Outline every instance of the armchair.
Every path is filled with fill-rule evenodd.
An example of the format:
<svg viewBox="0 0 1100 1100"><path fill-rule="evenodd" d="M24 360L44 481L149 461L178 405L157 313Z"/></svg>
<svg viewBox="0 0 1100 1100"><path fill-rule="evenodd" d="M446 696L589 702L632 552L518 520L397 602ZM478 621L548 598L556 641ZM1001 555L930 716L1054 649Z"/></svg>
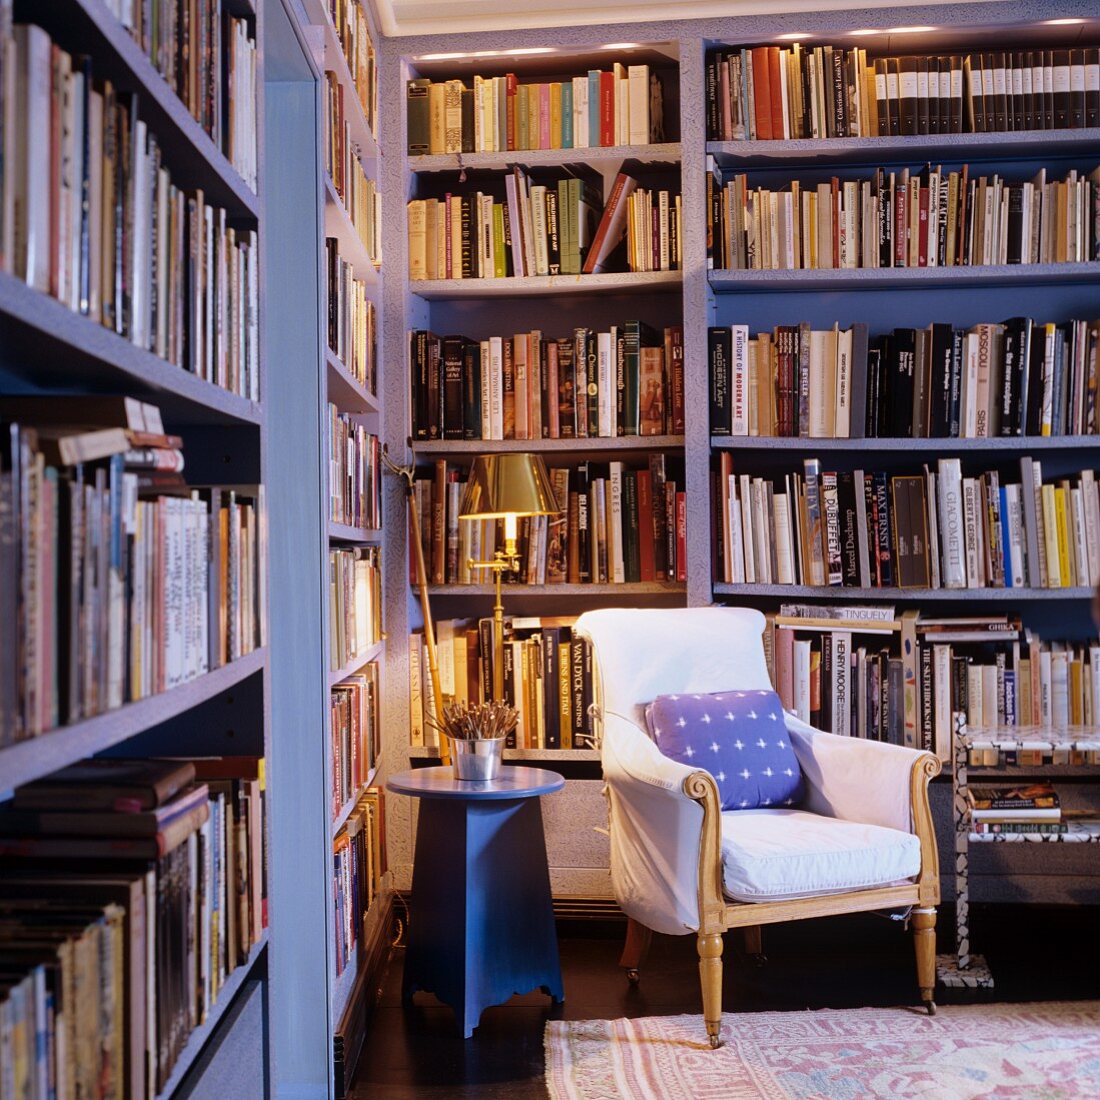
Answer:
<svg viewBox="0 0 1100 1100"><path fill-rule="evenodd" d="M670 934L696 933L706 1031L712 1047L720 1046L723 931L741 926L753 942L764 924L852 912L910 907L920 994L929 1014L934 1014L936 905L939 901L938 858L927 794L929 780L941 770L936 756L888 744L823 733L787 713L787 732L803 773L806 795L801 808L722 811L714 776L663 756L646 731L644 708L658 695L771 689L762 640L765 617L753 609L712 607L685 609L607 609L583 613L574 629L592 642L595 710L609 813L612 882L617 901L630 920L622 965L636 974L652 931Z"/></svg>

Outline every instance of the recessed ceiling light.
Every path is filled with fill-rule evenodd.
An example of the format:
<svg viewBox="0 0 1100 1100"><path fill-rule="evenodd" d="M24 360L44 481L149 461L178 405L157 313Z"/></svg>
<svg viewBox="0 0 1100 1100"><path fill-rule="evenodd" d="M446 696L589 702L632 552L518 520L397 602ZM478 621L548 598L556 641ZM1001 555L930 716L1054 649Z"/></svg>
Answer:
<svg viewBox="0 0 1100 1100"><path fill-rule="evenodd" d="M1084 23L1086 20L1082 18L1077 18L1067 17L1065 18L1055 18L1042 21L1043 25L1075 25Z"/></svg>
<svg viewBox="0 0 1100 1100"><path fill-rule="evenodd" d="M469 56L463 52L451 52L449 53L437 53L421 55L415 59L418 61L439 61L461 59Z"/></svg>
<svg viewBox="0 0 1100 1100"><path fill-rule="evenodd" d="M861 29L849 32L851 36L871 36L886 33L879 29Z"/></svg>
<svg viewBox="0 0 1100 1100"><path fill-rule="evenodd" d="M936 28L932 26L907 26L901 27L889 28L888 34L904 34L927 33L935 30Z"/></svg>
<svg viewBox="0 0 1100 1100"><path fill-rule="evenodd" d="M509 56L532 55L549 54L555 52L555 49L550 47L529 47L525 48L514 48L503 51L503 53Z"/></svg>
<svg viewBox="0 0 1100 1100"><path fill-rule="evenodd" d="M810 38L813 36L807 32L791 32L783 34L777 36L777 40L786 41L798 41Z"/></svg>
<svg viewBox="0 0 1100 1100"><path fill-rule="evenodd" d="M621 42L603 45L600 48L604 50L624 50L640 48L640 44L631 42Z"/></svg>

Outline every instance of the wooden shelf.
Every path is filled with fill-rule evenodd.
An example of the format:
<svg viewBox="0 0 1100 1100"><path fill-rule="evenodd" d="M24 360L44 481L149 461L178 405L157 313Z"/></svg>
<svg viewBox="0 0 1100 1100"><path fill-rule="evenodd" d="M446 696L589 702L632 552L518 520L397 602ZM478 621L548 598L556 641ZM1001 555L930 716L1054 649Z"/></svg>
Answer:
<svg viewBox="0 0 1100 1100"><path fill-rule="evenodd" d="M870 290L912 288L1058 284L1100 281L1100 262L1076 262L1008 265L975 265L971 266L757 271L718 269L708 271L708 281L714 293L761 292L824 292L842 290Z"/></svg>
<svg viewBox="0 0 1100 1100"><path fill-rule="evenodd" d="M377 542L384 536L381 528L362 528L338 523L330 520L328 524L328 535L331 540L360 543L370 543Z"/></svg>
<svg viewBox="0 0 1100 1100"><path fill-rule="evenodd" d="M631 597L645 595L682 595L686 589L683 584L652 582L623 584L503 584L503 590L512 597L530 596L554 598L576 596L614 596ZM429 585L429 594L450 597L475 597L492 596L495 590L492 584L449 585Z"/></svg>
<svg viewBox="0 0 1100 1100"><path fill-rule="evenodd" d="M654 436L587 437L529 440L442 440L413 442L413 452L426 455L469 454L513 452L563 453L572 455L578 453L591 454L609 452L649 452L655 450L679 449L684 446L684 436Z"/></svg>
<svg viewBox="0 0 1100 1100"><path fill-rule="evenodd" d="M504 748L503 759L507 761L540 761L544 762L557 761L561 762L576 761L600 761L600 751L595 749L548 749ZM437 748L430 746L411 746L407 749L410 760L438 760L440 755Z"/></svg>
<svg viewBox="0 0 1100 1100"><path fill-rule="evenodd" d="M261 203L259 197L245 182L184 105L181 100L103 0L65 0L59 4L35 4L34 17L63 49L92 55L96 78L109 79L120 89L139 92L141 116L155 136L174 183L187 191L202 187L207 200L226 209L231 219L258 219Z"/></svg>
<svg viewBox="0 0 1100 1100"><path fill-rule="evenodd" d="M1032 450L1065 450L1100 446L1100 436L1082 436L1078 435L1045 437L1026 436L971 438L873 438L851 439L788 437L737 437L711 436L711 447L717 450L791 450L803 453L810 451L875 452L890 451L946 453L1002 451L1024 454Z"/></svg>
<svg viewBox="0 0 1100 1100"><path fill-rule="evenodd" d="M358 801L374 782L379 772L379 765L376 764L368 773L365 781L362 785L341 808L339 813L332 823L332 836L336 836L346 823Z"/></svg>
<svg viewBox="0 0 1100 1100"><path fill-rule="evenodd" d="M330 177L326 173L325 178L326 197L325 212L325 235L337 238L340 255L352 268L356 277L370 287L380 287L378 270L361 238Z"/></svg>
<svg viewBox="0 0 1100 1100"><path fill-rule="evenodd" d="M951 134L939 135L762 141L708 142L705 148L723 168L746 170L781 166L787 169L798 163L861 164L919 164L928 160L971 163L987 160L1053 159L1073 156L1093 158L1100 139L1100 128L1073 130Z"/></svg>
<svg viewBox="0 0 1100 1100"><path fill-rule="evenodd" d="M328 675L330 688L358 672L367 664L381 656L384 646L384 639L375 643L342 668L330 671Z"/></svg>
<svg viewBox="0 0 1100 1100"><path fill-rule="evenodd" d="M261 648L229 664L172 689L0 749L0 788L9 789L49 774L71 763L117 745L216 696L264 668L267 660L267 648Z"/></svg>
<svg viewBox="0 0 1100 1100"><path fill-rule="evenodd" d="M355 414L376 414L380 412L381 406L378 398L350 373L344 364L331 349L325 348L328 400L336 405L340 412Z"/></svg>
<svg viewBox="0 0 1100 1100"><path fill-rule="evenodd" d="M681 159L681 146L679 142L654 144L588 148L570 148L531 150L514 150L486 153L463 153L441 154L408 157L408 168L415 173L430 173L467 170L504 170L516 165L527 167L585 164L600 168L615 168L628 160L644 164L678 164Z"/></svg>
<svg viewBox="0 0 1100 1100"><path fill-rule="evenodd" d="M1085 599L1093 594L1091 587L1079 586L1055 589L1015 588L965 588L961 589L905 588L866 588L771 584L729 584L716 582L713 586L714 596L779 597L788 599L849 600L871 600L877 602L962 601L978 603L993 602L1029 602Z"/></svg>
<svg viewBox="0 0 1100 1100"><path fill-rule="evenodd" d="M125 392L151 397L160 405L170 423L223 423L229 421L258 424L264 419L261 406L205 380L137 346L121 336L9 274L0 272L0 339L11 354L5 356L4 368L31 383L38 392L65 394L93 392Z"/></svg>
<svg viewBox="0 0 1100 1100"><path fill-rule="evenodd" d="M247 959L229 974L204 1022L192 1031L164 1087L154 1100L166 1100L174 1094L207 1043L218 1027L237 994L256 968L256 964L267 947L269 932L265 928L259 941L254 945Z"/></svg>
<svg viewBox="0 0 1100 1100"><path fill-rule="evenodd" d="M472 279L418 280L407 283L411 292L428 300L539 297L570 294L599 294L604 295L678 291L682 285L682 274L679 270L670 272L608 273L589 275L565 275Z"/></svg>

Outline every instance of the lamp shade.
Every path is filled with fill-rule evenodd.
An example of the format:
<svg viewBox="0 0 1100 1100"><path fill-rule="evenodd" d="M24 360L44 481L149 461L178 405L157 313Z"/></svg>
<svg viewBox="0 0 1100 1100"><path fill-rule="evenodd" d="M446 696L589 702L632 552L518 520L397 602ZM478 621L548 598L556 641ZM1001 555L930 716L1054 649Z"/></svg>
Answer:
<svg viewBox="0 0 1100 1100"><path fill-rule="evenodd" d="M541 456L530 453L501 453L477 456L472 465L459 512L460 518L466 520L557 514L560 510Z"/></svg>

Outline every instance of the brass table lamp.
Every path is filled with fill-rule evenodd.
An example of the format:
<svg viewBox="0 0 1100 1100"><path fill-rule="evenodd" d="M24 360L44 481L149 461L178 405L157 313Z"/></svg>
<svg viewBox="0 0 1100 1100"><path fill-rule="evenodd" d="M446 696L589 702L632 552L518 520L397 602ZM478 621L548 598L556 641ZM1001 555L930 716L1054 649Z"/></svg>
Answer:
<svg viewBox="0 0 1100 1100"><path fill-rule="evenodd" d="M503 702L503 625L502 574L519 566L516 542L519 517L557 514L560 510L542 458L537 454L523 452L481 455L474 459L460 508L460 519L466 521L500 519L504 520L504 548L497 547L492 561L469 560L469 567L493 571L495 581L495 602L493 610L493 700Z"/></svg>

